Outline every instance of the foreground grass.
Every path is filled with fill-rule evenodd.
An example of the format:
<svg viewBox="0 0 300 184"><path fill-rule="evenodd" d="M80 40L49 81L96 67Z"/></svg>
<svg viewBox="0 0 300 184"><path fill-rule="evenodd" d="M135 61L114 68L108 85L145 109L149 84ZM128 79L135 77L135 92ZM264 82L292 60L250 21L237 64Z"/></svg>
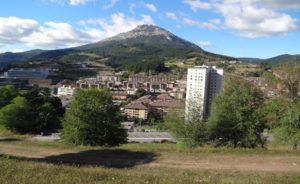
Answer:
<svg viewBox="0 0 300 184"><path fill-rule="evenodd" d="M300 173L294 172L284 172L285 170L269 172L253 170L242 171L237 169L236 165L230 169L202 169L195 167L187 167L189 162L193 163L202 160L220 158L240 158L247 158L246 162L253 163L252 159L263 158L267 159L280 156L284 159L292 157L297 160L285 160L291 164L292 162L299 163L297 159L300 155L300 151L295 151L286 146L279 147L275 147L271 145L266 149L235 149L223 147L217 148L207 146L191 149L186 148L175 144L159 144L155 143L141 144L125 144L115 148L110 148L68 145L58 142L13 141L1 141L0 144L4 152L6 148L11 149L13 154L3 155L0 154L0 184L20 183L24 184L35 183L39 184L48 183L64 183L69 184L94 183L154 183L202 183L206 184L231 183L251 184L249 183L279 184L300 183ZM70 152L78 151L83 153L93 150L95 154L79 154L78 158L89 161L92 157L92 164L75 165L75 161L70 164L54 161L58 158L62 158L63 154ZM16 158L12 155L27 152L29 157L34 150L44 154L62 152L58 157L52 158L52 162L37 158L31 159L20 156ZM119 167L115 167L104 164L108 160L117 164L120 162L135 161L131 166ZM139 163L137 158L154 153L154 159L145 163ZM167 164L174 159L178 161L171 164ZM65 156L64 159L71 159L71 156ZM99 165L93 163L97 161L101 161ZM181 162L186 162L187 165L180 165ZM108 156L106 153L113 154ZM275 166L279 163L274 162ZM298 168L298 165L292 167Z"/></svg>
<svg viewBox="0 0 300 184"><path fill-rule="evenodd" d="M8 130L2 125L0 123L0 138L3 137L8 137L14 139L14 138L18 139L22 139L32 137L32 135L28 134L16 134Z"/></svg>
<svg viewBox="0 0 300 184"><path fill-rule="evenodd" d="M215 154L218 155L262 155L293 155L300 156L300 149L296 150L292 150L290 146L280 145L273 145L269 144L266 148L254 148L256 149L242 148L218 147L206 146L194 148L188 148L177 144L173 144L169 143L170 144L148 143L132 143L128 144L125 144L115 148L108 148L113 149L126 150L138 152L138 151L143 152L168 153L177 154L181 154L193 156L199 156ZM83 151L93 149L103 149L103 147L78 146L71 145L58 142L49 142L27 141L2 141L2 143L21 145L27 147L53 148L64 149L71 149L79 151Z"/></svg>
<svg viewBox="0 0 300 184"><path fill-rule="evenodd" d="M81 167L61 165L57 165L42 163L27 161L21 161L6 157L0 156L0 183L3 184L20 183L25 184L29 183L42 184L50 183L79 184L83 183L87 184L92 183L142 183L205 183L210 184L235 183L248 184L253 183L276 184L281 184L300 183L300 176L289 174L253 173L245 173L230 171L204 171L181 169L157 167L152 168L148 167L139 166L131 168L121 169L97 167Z"/></svg>
<svg viewBox="0 0 300 184"><path fill-rule="evenodd" d="M253 149L247 148L242 148L220 147L216 147L205 145L207 146L193 148L189 148L176 144L164 144L151 143L147 144L125 144L120 147L120 148L124 149L128 149L136 151L147 151L152 152L150 151L159 152L165 152L180 153L192 155L205 155L209 154L236 155L299 155L300 157L300 150L293 150L289 147L291 146L279 145L270 145L265 148L257 148Z"/></svg>
<svg viewBox="0 0 300 184"><path fill-rule="evenodd" d="M2 125L0 123L0 136L11 135L12 133L10 131L6 130L6 128Z"/></svg>

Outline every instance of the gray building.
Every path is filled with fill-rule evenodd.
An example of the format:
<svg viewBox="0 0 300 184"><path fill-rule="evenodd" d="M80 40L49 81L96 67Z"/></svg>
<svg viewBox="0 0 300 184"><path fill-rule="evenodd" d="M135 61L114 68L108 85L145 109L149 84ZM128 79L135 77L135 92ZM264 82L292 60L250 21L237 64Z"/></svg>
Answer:
<svg viewBox="0 0 300 184"><path fill-rule="evenodd" d="M20 78L24 79L37 78L47 78L49 73L50 72L46 69L42 69L28 68L13 68L4 73L4 77L7 78Z"/></svg>

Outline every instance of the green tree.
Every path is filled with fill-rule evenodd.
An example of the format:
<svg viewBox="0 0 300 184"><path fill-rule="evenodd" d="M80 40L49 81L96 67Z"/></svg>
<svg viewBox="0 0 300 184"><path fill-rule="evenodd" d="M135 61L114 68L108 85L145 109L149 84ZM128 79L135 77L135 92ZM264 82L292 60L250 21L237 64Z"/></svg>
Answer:
<svg viewBox="0 0 300 184"><path fill-rule="evenodd" d="M275 71L279 79L285 86L284 90L283 91L283 95L290 99L293 103L297 101L300 97L299 95L300 83L300 66L299 64L297 65L285 65L275 69Z"/></svg>
<svg viewBox="0 0 300 184"><path fill-rule="evenodd" d="M14 98L11 103L7 105L0 110L0 124L4 125L7 129L17 133L26 133L31 131L34 125L32 122L28 121L28 116L27 118L28 112L28 104L25 98L23 97L17 96L19 97Z"/></svg>
<svg viewBox="0 0 300 184"><path fill-rule="evenodd" d="M62 106L61 100L59 98L51 96L50 91L49 89L45 88L39 88L38 86L34 86L31 90L24 94L25 98L27 99L29 108L28 121L30 121L34 123L35 124L33 132L50 131L52 131L56 129L61 128L60 122L60 118L62 118L64 113L64 109Z"/></svg>
<svg viewBox="0 0 300 184"><path fill-rule="evenodd" d="M8 104L1 109L2 114L1 117L2 117L1 124L6 128L12 131L19 133L39 133L42 131L52 131L61 127L60 124L60 118L63 117L64 109L59 98L51 96L49 89L43 89L36 86L29 91L23 94L24 97L17 97L12 100L6 100ZM16 94L15 90L11 87L7 87L2 95L4 97L10 98Z"/></svg>
<svg viewBox="0 0 300 184"><path fill-rule="evenodd" d="M265 140L262 135L263 131L267 128L266 123L265 117L261 110L264 101L263 96L260 91L255 88L252 88L249 84L242 80L234 78L229 78L226 82L224 89L219 96L214 99L212 106L212 113L208 121L208 130L211 140L221 145L231 145L235 147L250 147L252 148L258 145L264 146Z"/></svg>
<svg viewBox="0 0 300 184"><path fill-rule="evenodd" d="M137 89L137 90L134 95L135 98L133 99L137 99L145 95L146 93L146 91L144 89L141 88Z"/></svg>
<svg viewBox="0 0 300 184"><path fill-rule="evenodd" d="M13 87L14 86L7 86L1 87L0 90L0 109L6 105L10 103L11 100L18 96L18 90Z"/></svg>
<svg viewBox="0 0 300 184"><path fill-rule="evenodd" d="M59 118L57 115L56 110L52 104L48 102L46 102L40 107L39 112L37 118L37 122L38 126L37 128L38 130L43 132L56 129L56 128L60 127L59 121L60 122Z"/></svg>
<svg viewBox="0 0 300 184"><path fill-rule="evenodd" d="M285 98L285 105L281 105L282 111L280 115L276 120L277 121L272 121L272 129L275 138L278 142L291 144L293 145L293 149L297 149L300 139L300 97L299 93L300 85L300 65L296 65L292 64L293 65L286 65L276 68L275 71L279 81L281 81L285 86L282 93ZM276 111L271 111L272 116L275 116L279 113ZM273 103L277 101L273 100L272 101ZM283 100L280 101L283 102Z"/></svg>
<svg viewBox="0 0 300 184"><path fill-rule="evenodd" d="M278 121L274 123L273 132L276 139L278 141L282 143L292 144L293 145L293 149L297 149L298 145L300 141L300 101L296 102L298 103L292 103L286 106L285 107L285 111L281 116L281 117Z"/></svg>
<svg viewBox="0 0 300 184"><path fill-rule="evenodd" d="M125 72L122 74L122 78L128 80L130 73L129 72Z"/></svg>
<svg viewBox="0 0 300 184"><path fill-rule="evenodd" d="M271 129L276 127L278 122L280 122L283 116L283 115L286 111L286 110L290 103L288 99L283 97L277 97L268 100L267 99L262 108L262 111L265 115L266 121L267 119L268 127Z"/></svg>
<svg viewBox="0 0 300 184"><path fill-rule="evenodd" d="M203 120L200 115L200 113L195 112L189 113L189 119L185 119L184 114L185 114L183 110L177 110L169 111L164 120L164 126L175 136L177 140L182 142L185 146L189 147L193 147L200 146L206 142L207 141L206 136L207 138L206 131L206 124Z"/></svg>
<svg viewBox="0 0 300 184"><path fill-rule="evenodd" d="M116 146L122 143L126 143L127 132L121 127L120 122L121 118L119 108L113 104L111 94L108 90L104 89L102 90L90 89L88 90L77 90L74 94L70 110L66 112L63 122L63 129L61 134L63 141L73 144L77 145L106 146Z"/></svg>
<svg viewBox="0 0 300 184"><path fill-rule="evenodd" d="M271 64L267 62L262 62L259 64L261 69L263 70L261 71L266 71L270 69L271 69Z"/></svg>

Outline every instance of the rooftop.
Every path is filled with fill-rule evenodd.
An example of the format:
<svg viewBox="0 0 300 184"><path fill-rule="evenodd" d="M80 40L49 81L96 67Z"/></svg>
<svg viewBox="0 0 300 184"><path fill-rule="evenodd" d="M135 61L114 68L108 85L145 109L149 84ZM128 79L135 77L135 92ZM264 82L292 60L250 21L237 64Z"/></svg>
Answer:
<svg viewBox="0 0 300 184"><path fill-rule="evenodd" d="M125 108L130 109L135 109L144 110L148 110L148 108L144 103L139 101L134 101L136 102L133 102L125 106Z"/></svg>

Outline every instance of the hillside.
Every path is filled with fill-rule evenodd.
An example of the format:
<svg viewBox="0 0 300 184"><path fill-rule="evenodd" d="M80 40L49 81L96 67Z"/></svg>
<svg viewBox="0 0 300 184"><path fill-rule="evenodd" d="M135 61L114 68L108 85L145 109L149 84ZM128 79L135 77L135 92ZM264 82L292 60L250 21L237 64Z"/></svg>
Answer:
<svg viewBox="0 0 300 184"><path fill-rule="evenodd" d="M266 62L274 64L272 65L277 65L291 63L296 63L300 64L300 55L292 55L284 54L286 55L282 55L271 58L264 60Z"/></svg>
<svg viewBox="0 0 300 184"><path fill-rule="evenodd" d="M232 60L233 58L207 52L203 50L198 46L183 39L178 37L177 36L162 28L151 25L141 25L131 31L119 34L113 37L94 43L72 48L44 51L39 50L35 52L34 51L19 53L8 53L0 54L0 62L22 61L26 62L42 62L69 63L76 62L91 61L105 64L115 68L121 68L139 63L163 62L175 59L187 59L192 58L200 60L208 61Z"/></svg>
<svg viewBox="0 0 300 184"><path fill-rule="evenodd" d="M279 65L291 63L295 63L300 64L300 55L295 55L283 54L285 55L281 55L274 57L266 59L252 58L237 58L241 61L247 63L253 63L255 64L264 62L268 63L272 65Z"/></svg>
<svg viewBox="0 0 300 184"><path fill-rule="evenodd" d="M264 59L256 58L242 57L237 59L239 59L239 60L245 63L259 63Z"/></svg>
<svg viewBox="0 0 300 184"><path fill-rule="evenodd" d="M150 25L141 25L130 31L129 32L121 33L113 37L95 43L82 46L75 48L82 50L90 50L97 49L100 47L106 47L118 45L132 46L140 44L151 46L155 46L161 48L174 48L189 49L199 51L203 51L200 47L194 44L180 38L168 31L162 28L156 26Z"/></svg>
<svg viewBox="0 0 300 184"><path fill-rule="evenodd" d="M0 54L0 63L10 62L17 61L25 61L38 55L44 52L46 52L47 51L39 50L30 50L32 51L20 52L16 53L8 52Z"/></svg>
<svg viewBox="0 0 300 184"><path fill-rule="evenodd" d="M16 53L8 52L0 54L0 70L2 70L11 63L14 62L19 62L26 61L46 51L40 50L32 50L30 51Z"/></svg>

